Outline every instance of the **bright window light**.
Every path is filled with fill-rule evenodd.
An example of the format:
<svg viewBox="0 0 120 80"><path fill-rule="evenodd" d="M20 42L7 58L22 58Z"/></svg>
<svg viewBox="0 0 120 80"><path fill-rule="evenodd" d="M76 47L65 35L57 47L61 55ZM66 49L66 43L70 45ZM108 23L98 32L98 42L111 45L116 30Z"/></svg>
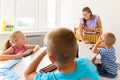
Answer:
<svg viewBox="0 0 120 80"><path fill-rule="evenodd" d="M56 27L56 0L47 0L47 26L48 28L52 28Z"/></svg>
<svg viewBox="0 0 120 80"><path fill-rule="evenodd" d="M39 0L16 0L16 24L17 28L24 29L35 29L39 26L36 26L36 21L35 23L36 19L36 15L37 11L36 12L37 8L36 10L37 6L36 8L37 2ZM25 4L26 3L28 4Z"/></svg>
<svg viewBox="0 0 120 80"><path fill-rule="evenodd" d="M22 17L24 18L21 17L19 18L17 19L19 19L18 22L18 26L21 27L34 28L35 26L35 24L34 19L30 18L28 18Z"/></svg>

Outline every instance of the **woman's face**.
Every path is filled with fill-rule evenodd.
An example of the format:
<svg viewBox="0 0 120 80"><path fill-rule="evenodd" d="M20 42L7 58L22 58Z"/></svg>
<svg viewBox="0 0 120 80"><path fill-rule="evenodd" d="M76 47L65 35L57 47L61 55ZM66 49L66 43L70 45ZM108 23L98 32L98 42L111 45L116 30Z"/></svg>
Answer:
<svg viewBox="0 0 120 80"><path fill-rule="evenodd" d="M83 11L82 14L83 18L87 20L89 20L91 17L91 13L89 13L85 11Z"/></svg>

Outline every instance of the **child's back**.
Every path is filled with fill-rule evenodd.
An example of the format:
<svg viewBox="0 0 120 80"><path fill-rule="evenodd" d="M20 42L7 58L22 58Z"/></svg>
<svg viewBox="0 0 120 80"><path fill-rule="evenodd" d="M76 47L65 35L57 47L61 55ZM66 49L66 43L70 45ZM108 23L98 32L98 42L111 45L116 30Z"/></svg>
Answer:
<svg viewBox="0 0 120 80"><path fill-rule="evenodd" d="M117 73L118 68L116 62L115 49L114 47L110 48L102 48L98 49L99 53L101 56L101 62L103 67L107 72L111 74L116 75Z"/></svg>
<svg viewBox="0 0 120 80"><path fill-rule="evenodd" d="M34 80L100 80L98 74L96 67L86 58L84 57L82 57L78 59L77 58L76 63L77 65L75 70L73 72L67 73L57 71L55 72L44 73L40 73L35 76Z"/></svg>

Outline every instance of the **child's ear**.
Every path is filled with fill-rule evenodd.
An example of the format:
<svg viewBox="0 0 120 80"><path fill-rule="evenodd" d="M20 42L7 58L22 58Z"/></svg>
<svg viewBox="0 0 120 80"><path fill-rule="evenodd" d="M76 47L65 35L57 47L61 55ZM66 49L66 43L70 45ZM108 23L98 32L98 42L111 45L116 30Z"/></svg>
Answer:
<svg viewBox="0 0 120 80"><path fill-rule="evenodd" d="M55 57L49 54L48 56L50 61L53 63L56 62L55 58L53 58Z"/></svg>

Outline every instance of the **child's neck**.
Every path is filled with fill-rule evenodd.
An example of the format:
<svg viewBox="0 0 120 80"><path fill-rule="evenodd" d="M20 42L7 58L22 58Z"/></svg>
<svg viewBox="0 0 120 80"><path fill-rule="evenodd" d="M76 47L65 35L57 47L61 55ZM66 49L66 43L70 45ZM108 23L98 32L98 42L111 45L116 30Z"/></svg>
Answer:
<svg viewBox="0 0 120 80"><path fill-rule="evenodd" d="M58 65L58 70L61 72L67 73L71 72L75 70L77 65L75 61L73 61L73 62L62 65Z"/></svg>
<svg viewBox="0 0 120 80"><path fill-rule="evenodd" d="M111 46L107 45L107 48L113 48L113 46Z"/></svg>
<svg viewBox="0 0 120 80"><path fill-rule="evenodd" d="M16 45L17 48L21 50L23 46L24 45Z"/></svg>

